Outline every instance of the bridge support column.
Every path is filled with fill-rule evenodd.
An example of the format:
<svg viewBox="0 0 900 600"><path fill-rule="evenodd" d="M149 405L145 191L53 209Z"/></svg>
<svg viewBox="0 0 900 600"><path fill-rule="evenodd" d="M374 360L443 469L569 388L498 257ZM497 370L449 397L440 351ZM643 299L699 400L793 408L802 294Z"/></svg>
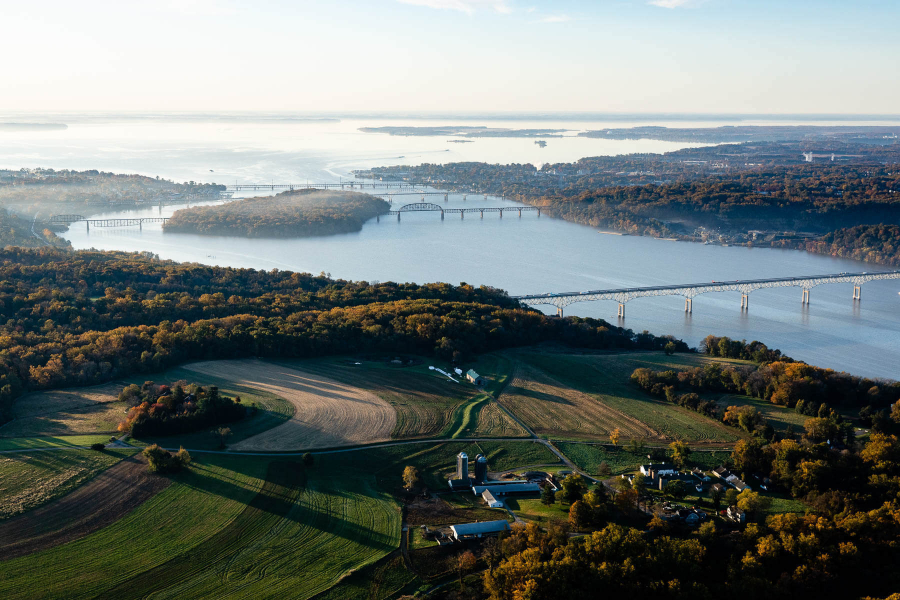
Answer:
<svg viewBox="0 0 900 600"><path fill-rule="evenodd" d="M856 285L854 286L853 295L853 299L856 300L861 300L861 285Z"/></svg>
<svg viewBox="0 0 900 600"><path fill-rule="evenodd" d="M808 305L810 301L810 290L806 289L803 290L803 291L801 304L806 304Z"/></svg>
<svg viewBox="0 0 900 600"><path fill-rule="evenodd" d="M449 195L445 193L444 196L444 201L447 202L448 202L448 197Z"/></svg>
<svg viewBox="0 0 900 600"><path fill-rule="evenodd" d="M690 298L685 298L685 312L688 313L692 313L692 299Z"/></svg>
<svg viewBox="0 0 900 600"><path fill-rule="evenodd" d="M464 214L465 214L464 212L460 212L461 220L465 219L464 218Z"/></svg>
<svg viewBox="0 0 900 600"><path fill-rule="evenodd" d="M441 220L444 220L445 216L444 211L441 211Z"/></svg>
<svg viewBox="0 0 900 600"><path fill-rule="evenodd" d="M521 219L522 214L522 210L520 208L518 211L518 215Z"/></svg>
<svg viewBox="0 0 900 600"><path fill-rule="evenodd" d="M485 193L484 195L484 199L487 200L488 196L489 195Z"/></svg>
<svg viewBox="0 0 900 600"><path fill-rule="evenodd" d="M376 222L380 222L380 215L377 215L376 218Z"/></svg>
<svg viewBox="0 0 900 600"><path fill-rule="evenodd" d="M623 303L619 303L618 306L618 315L616 315L620 318L624 318L625 316L625 304Z"/></svg>
<svg viewBox="0 0 900 600"><path fill-rule="evenodd" d="M485 211L481 210L480 213L482 220L483 218L483 212Z"/></svg>
<svg viewBox="0 0 900 600"><path fill-rule="evenodd" d="M741 299L741 309L749 309L749 294L743 294L742 292Z"/></svg>
<svg viewBox="0 0 900 600"><path fill-rule="evenodd" d="M465 193L463 196L463 201L465 202L467 200L467 196Z"/></svg>
<svg viewBox="0 0 900 600"><path fill-rule="evenodd" d="M401 216L399 211L397 214L397 221L400 222L401 218L400 218Z"/></svg>
<svg viewBox="0 0 900 600"><path fill-rule="evenodd" d="M542 209L538 208L537 213L538 217L542 216L541 215L541 210Z"/></svg>
<svg viewBox="0 0 900 600"><path fill-rule="evenodd" d="M500 217L502 220L503 213L503 209L501 208L499 212Z"/></svg>
<svg viewBox="0 0 900 600"><path fill-rule="evenodd" d="M86 231L89 232L90 226L90 221L86 220Z"/></svg>
<svg viewBox="0 0 900 600"><path fill-rule="evenodd" d="M557 307L557 317L561 318L564 316L562 307Z"/></svg>

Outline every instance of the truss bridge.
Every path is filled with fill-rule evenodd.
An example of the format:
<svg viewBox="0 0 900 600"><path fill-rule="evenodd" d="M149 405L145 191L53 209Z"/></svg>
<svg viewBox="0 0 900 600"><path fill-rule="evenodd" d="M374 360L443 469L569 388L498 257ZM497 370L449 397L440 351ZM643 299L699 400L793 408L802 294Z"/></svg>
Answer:
<svg viewBox="0 0 900 600"><path fill-rule="evenodd" d="M717 292L739 292L741 296L741 310L749 310L749 295L755 290L769 288L796 287L802 288L802 303L809 304L811 289L819 285L844 283L853 285L853 301L861 300L861 286L865 283L878 280L900 279L900 271L883 272L843 273L837 274L750 280L716 281L705 283L616 289L528 295L513 297L528 306L548 305L557 307L557 315L562 317L564 308L572 303L605 300L616 301L619 306L618 317L625 318L625 303L636 298L660 296L683 296L685 300L685 312L691 313L693 298L704 293Z"/></svg>
<svg viewBox="0 0 900 600"><path fill-rule="evenodd" d="M523 212L536 212L539 217L541 213L541 207L523 206L491 207L451 208L445 208L439 205L431 203L420 202L405 205L396 210L389 211L387 215L396 215L399 222L401 219L401 214L407 212L439 212L442 220L445 218L445 214L459 214L462 220L467 213L480 213L480 217L483 218L485 213L498 213L501 219L504 212L517 212L520 218Z"/></svg>
<svg viewBox="0 0 900 600"><path fill-rule="evenodd" d="M142 218L123 218L101 219L84 219L87 226L87 231L92 226L100 228L125 227L132 226L138 226L140 229L144 223L164 223L168 221L169 217L146 217Z"/></svg>

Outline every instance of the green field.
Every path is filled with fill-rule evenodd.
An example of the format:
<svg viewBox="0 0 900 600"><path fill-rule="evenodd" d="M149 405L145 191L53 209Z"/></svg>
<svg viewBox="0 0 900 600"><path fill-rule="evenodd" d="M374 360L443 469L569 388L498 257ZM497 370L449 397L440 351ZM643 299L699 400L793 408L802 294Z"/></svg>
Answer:
<svg viewBox="0 0 900 600"><path fill-rule="evenodd" d="M0 438L0 451L5 451L27 449L58 448L87 447L94 443L108 443L111 436L106 434L90 434L86 435L58 436L19 437L13 438Z"/></svg>
<svg viewBox="0 0 900 600"><path fill-rule="evenodd" d="M554 522L558 523L567 522L569 505L558 502L549 506L543 505L539 498L508 498L505 502L508 508L521 518L527 521L536 523L544 527Z"/></svg>
<svg viewBox="0 0 900 600"><path fill-rule="evenodd" d="M496 442L477 444L449 441L441 444L417 443L315 455L315 465L304 469L290 457L279 458L196 453L189 469L173 477L173 484L113 524L80 539L27 556L6 561L0 571L0 597L43 598L141 597L174 598L192 597L251 598L311 597L336 585L350 597L360 597L365 582L351 574L360 569L379 574L385 595L414 581L383 558L397 550L400 540L400 508L393 494L400 492L403 466L415 464L428 484L443 490L446 486L444 475L453 469L457 452L485 453L497 470L535 463L558 461L543 445L525 441ZM74 450L35 453L72 459L91 452ZM485 512L467 496L456 510Z"/></svg>
<svg viewBox="0 0 900 600"><path fill-rule="evenodd" d="M656 369L682 369L698 366L715 359L695 354L677 354L669 357L660 352L641 352L614 354L574 355L545 352L516 352L513 357L548 374L555 379L575 389L591 395L606 405L638 420L668 439L680 439L691 442L708 443L730 443L740 439L741 434L735 430L700 414L649 396L630 382L630 377L635 368L644 367Z"/></svg>
<svg viewBox="0 0 900 600"><path fill-rule="evenodd" d="M0 456L0 520L34 508L61 496L73 490L102 471L135 452L134 450L111 449L103 452L88 450L40 451L12 453Z"/></svg>

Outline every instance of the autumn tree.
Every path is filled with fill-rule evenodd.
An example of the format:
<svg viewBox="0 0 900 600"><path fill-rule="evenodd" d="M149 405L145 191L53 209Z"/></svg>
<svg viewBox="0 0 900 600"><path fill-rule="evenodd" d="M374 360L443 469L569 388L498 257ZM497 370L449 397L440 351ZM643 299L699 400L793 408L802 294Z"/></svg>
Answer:
<svg viewBox="0 0 900 600"><path fill-rule="evenodd" d="M582 498L587 489L583 479L578 473L571 473L561 482L563 501L569 504L572 504Z"/></svg>
<svg viewBox="0 0 900 600"><path fill-rule="evenodd" d="M692 451L686 442L678 440L671 443L669 447L671 457L674 463L680 468L684 467L688 458Z"/></svg>
<svg viewBox="0 0 900 600"><path fill-rule="evenodd" d="M215 437L218 439L220 448L226 448L226 441L232 434L232 430L228 427L220 427L213 431Z"/></svg>
<svg viewBox="0 0 900 600"><path fill-rule="evenodd" d="M620 437L620 432L619 428L614 428L610 433L609 440L617 449Z"/></svg>
<svg viewBox="0 0 900 600"><path fill-rule="evenodd" d="M463 577L476 566L477 560L473 552L467 550L467 551L460 553L457 558L457 565L459 580L460 592L463 588Z"/></svg>
<svg viewBox="0 0 900 600"><path fill-rule="evenodd" d="M556 501L556 494L552 487L548 483L543 489L541 493L541 503L547 506L553 505Z"/></svg>
<svg viewBox="0 0 900 600"><path fill-rule="evenodd" d="M415 466L409 465L404 468L402 476L404 483L404 487L408 490L412 490L419 482L419 475L418 471Z"/></svg>

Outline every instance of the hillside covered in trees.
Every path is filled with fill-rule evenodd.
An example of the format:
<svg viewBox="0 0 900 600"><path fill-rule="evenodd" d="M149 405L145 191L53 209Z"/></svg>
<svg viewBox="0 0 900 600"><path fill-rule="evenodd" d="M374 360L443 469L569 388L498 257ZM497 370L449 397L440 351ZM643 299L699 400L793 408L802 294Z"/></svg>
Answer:
<svg viewBox="0 0 900 600"><path fill-rule="evenodd" d="M673 338L633 332L596 319L552 318L521 306L501 291L485 287L352 282L278 270L264 271L174 263L124 253L10 248L0 252L0 420L14 399L29 390L98 383L140 372L152 372L190 360L247 357L307 357L356 352L393 352L430 355L460 361L482 352L549 341L590 348L661 349ZM675 341L677 351L689 350L683 342Z"/></svg>
<svg viewBox="0 0 900 600"><path fill-rule="evenodd" d="M164 225L164 231L174 232L255 237L297 237L318 236L359 231L367 220L387 212L391 209L388 202L370 195L354 192L310 190L303 189L284 192L272 197L263 197L240 200L221 205L196 207L178 210Z"/></svg>
<svg viewBox="0 0 900 600"><path fill-rule="evenodd" d="M48 246L63 248L70 246L68 241L59 237L53 232L43 227L40 222L32 222L19 217L0 207L0 247L15 246L30 248Z"/></svg>
<svg viewBox="0 0 900 600"><path fill-rule="evenodd" d="M708 236L735 244L789 247L891 265L899 264L895 223L900 222L900 146L822 142L767 142L687 149L662 155L638 155L586 158L573 163L547 164L538 169L531 165L489 165L477 162L380 168L357 174L385 179L404 178L452 190L475 190L498 194L539 207L557 217L582 224L645 235L700 241Z"/></svg>

